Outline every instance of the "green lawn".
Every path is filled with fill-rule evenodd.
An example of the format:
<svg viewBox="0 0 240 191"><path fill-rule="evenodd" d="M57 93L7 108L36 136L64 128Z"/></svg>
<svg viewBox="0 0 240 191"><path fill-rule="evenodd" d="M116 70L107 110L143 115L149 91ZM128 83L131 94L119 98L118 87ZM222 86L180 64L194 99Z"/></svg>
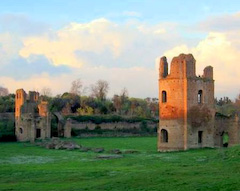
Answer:
<svg viewBox="0 0 240 191"><path fill-rule="evenodd" d="M106 160L96 159L98 155L109 154L106 152L101 154L90 152L81 152L77 150L72 151L62 150L50 150L32 145L28 143L0 143L0 190L21 190L25 191L30 190L36 191L41 190L71 191L76 190L126 190L150 190L148 191L156 190L192 190L240 190L240 146L224 149L206 149L192 150L184 152L160 153L156 152L156 137L136 137L134 138L93 138L71 139L84 146L89 147L104 147L106 151L113 149L120 149L120 150L135 149L141 152L137 154L124 154L122 158Z"/></svg>

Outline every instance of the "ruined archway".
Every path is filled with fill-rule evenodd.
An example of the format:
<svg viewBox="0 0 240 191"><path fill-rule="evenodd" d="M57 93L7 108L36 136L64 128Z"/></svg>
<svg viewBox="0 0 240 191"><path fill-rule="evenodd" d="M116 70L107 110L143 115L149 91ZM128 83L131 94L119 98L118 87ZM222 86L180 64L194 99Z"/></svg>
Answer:
<svg viewBox="0 0 240 191"><path fill-rule="evenodd" d="M54 112L53 114L52 112L51 128L51 136L54 137L64 137L64 129L65 121L62 115L58 112Z"/></svg>

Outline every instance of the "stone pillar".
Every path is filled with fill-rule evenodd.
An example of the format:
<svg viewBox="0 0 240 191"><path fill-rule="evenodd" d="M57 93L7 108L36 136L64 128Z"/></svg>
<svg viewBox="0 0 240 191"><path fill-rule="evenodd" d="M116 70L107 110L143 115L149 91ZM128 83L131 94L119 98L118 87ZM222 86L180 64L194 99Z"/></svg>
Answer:
<svg viewBox="0 0 240 191"><path fill-rule="evenodd" d="M71 138L72 123L71 119L68 118L64 127L64 137L67 138Z"/></svg>
<svg viewBox="0 0 240 191"><path fill-rule="evenodd" d="M32 144L35 140L36 134L36 128L35 121L32 117L31 122L30 135L30 141Z"/></svg>
<svg viewBox="0 0 240 191"><path fill-rule="evenodd" d="M168 74L168 66L167 59L165 56L160 59L159 72L159 79L165 78Z"/></svg>

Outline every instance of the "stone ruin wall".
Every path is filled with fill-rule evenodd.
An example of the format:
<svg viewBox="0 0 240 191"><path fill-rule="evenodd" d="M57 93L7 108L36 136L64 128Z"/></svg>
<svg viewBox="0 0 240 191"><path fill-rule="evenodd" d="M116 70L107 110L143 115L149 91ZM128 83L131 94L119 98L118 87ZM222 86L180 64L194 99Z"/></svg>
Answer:
<svg viewBox="0 0 240 191"><path fill-rule="evenodd" d="M174 57L170 66L171 70L168 74L168 65L166 57L162 57L160 61L159 74L159 110L160 124L158 132L158 147L160 151L171 150L184 150L189 148L210 147L214 147L214 116L215 112L214 107L214 91L213 68L208 66L204 69L204 73L201 77L197 77L195 73L195 60L191 54L186 55L182 54L177 57ZM211 120L197 127L193 128L192 123L189 124L189 110L194 106L203 107L207 107L210 111ZM162 129L168 131L168 142L163 142L161 136ZM203 93L202 98L202 103L198 105L198 92L200 89ZM198 132L203 130L202 138L203 142L199 145L198 140ZM166 102L163 102L163 90L167 93L167 98Z"/></svg>
<svg viewBox="0 0 240 191"><path fill-rule="evenodd" d="M214 137L215 131L214 127L215 117L214 92L213 67L209 66L204 69L204 72L202 76L188 79L187 86L188 84L187 97L188 120L191 119L191 108L193 108L197 106L200 110L199 115L203 115L205 118L209 116L209 120L203 123L198 126L193 126L190 122L190 125L188 122L188 148L208 147L214 147ZM198 105L198 91L202 89L202 103ZM198 134L199 130L203 132L202 137L202 142L200 145L198 142ZM208 116L204 115L208 113ZM201 119L202 122L205 119Z"/></svg>
<svg viewBox="0 0 240 191"><path fill-rule="evenodd" d="M237 115L230 117L224 117L216 116L215 121L215 126L216 132L214 136L215 143L215 147L222 147L223 145L223 132L228 133L229 139L228 146L233 146L239 144L240 144L240 125L239 116Z"/></svg>
<svg viewBox="0 0 240 191"><path fill-rule="evenodd" d="M72 129L82 130L86 129L86 128L90 130L94 130L97 126L100 126L102 130L117 130L128 129L132 129L137 128L135 129L140 129L141 123L141 122L130 123L126 122L116 122L102 123L98 124L91 122L82 122L72 121L71 123ZM153 129L157 127L158 125L158 123L151 122L147 122L147 126L149 129Z"/></svg>
<svg viewBox="0 0 240 191"><path fill-rule="evenodd" d="M38 92L30 91L28 95L23 89L19 89L16 91L15 100L15 133L18 141L34 141L36 138L41 139L50 138L51 134L51 116L48 111L48 106L47 102L45 102L39 101L39 94Z"/></svg>

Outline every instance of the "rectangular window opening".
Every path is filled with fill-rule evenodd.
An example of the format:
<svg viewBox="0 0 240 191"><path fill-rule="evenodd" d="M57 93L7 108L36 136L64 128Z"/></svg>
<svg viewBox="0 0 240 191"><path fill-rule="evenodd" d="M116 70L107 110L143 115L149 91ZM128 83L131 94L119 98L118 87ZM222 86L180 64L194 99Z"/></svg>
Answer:
<svg viewBox="0 0 240 191"><path fill-rule="evenodd" d="M198 143L201 144L202 142L202 137L203 131L198 131Z"/></svg>
<svg viewBox="0 0 240 191"><path fill-rule="evenodd" d="M36 138L40 138L41 136L41 129L36 129Z"/></svg>

